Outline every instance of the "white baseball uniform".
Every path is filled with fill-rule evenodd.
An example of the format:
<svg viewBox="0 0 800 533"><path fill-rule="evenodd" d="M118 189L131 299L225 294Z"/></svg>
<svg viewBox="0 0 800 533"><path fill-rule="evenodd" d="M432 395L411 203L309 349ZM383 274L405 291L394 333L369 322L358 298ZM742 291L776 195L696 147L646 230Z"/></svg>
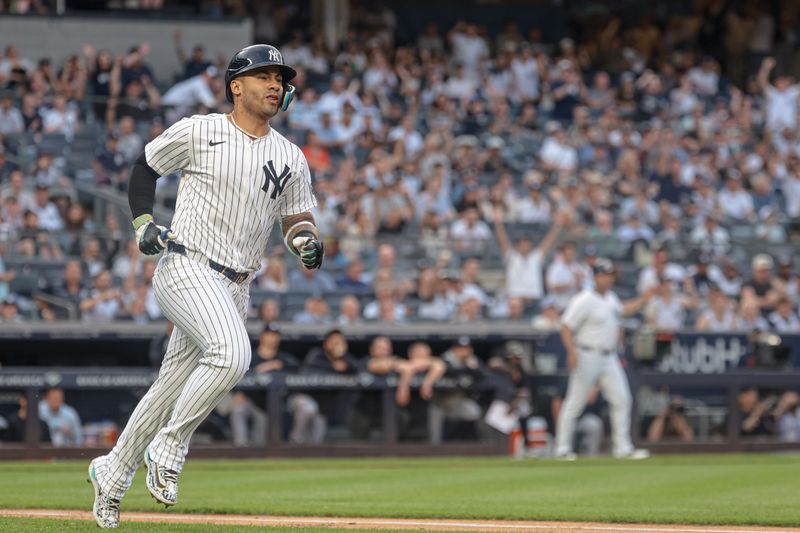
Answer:
<svg viewBox="0 0 800 533"><path fill-rule="evenodd" d="M601 295L593 289L585 289L570 300L562 318L562 323L572 331L578 357L577 367L570 374L566 396L559 415L556 434L556 456L571 453L575 423L585 408L592 387L597 384L609 405L612 428L613 451L615 455L625 455L633 450L630 435L631 394L627 378L620 364L617 351L621 322L622 304L616 294L610 290Z"/></svg>
<svg viewBox="0 0 800 533"><path fill-rule="evenodd" d="M298 147L271 128L268 134L255 140L234 125L223 113L181 119L144 148L148 165L161 175L182 171L172 228L183 250L163 253L152 281L163 314L175 324L159 376L133 412L113 451L96 462L99 481L112 497L123 497L147 447L154 462L180 472L194 431L227 392L234 387L250 367L251 343L245 327L252 274L257 270L275 219L307 212L316 206L307 161ZM240 273L248 273L247 280L236 282L210 267L209 260Z"/></svg>

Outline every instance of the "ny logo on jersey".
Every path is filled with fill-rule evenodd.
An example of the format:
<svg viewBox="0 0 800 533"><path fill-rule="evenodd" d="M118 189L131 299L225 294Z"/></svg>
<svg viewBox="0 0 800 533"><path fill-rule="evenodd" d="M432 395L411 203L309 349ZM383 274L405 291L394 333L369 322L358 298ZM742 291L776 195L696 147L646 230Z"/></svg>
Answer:
<svg viewBox="0 0 800 533"><path fill-rule="evenodd" d="M269 52L269 56L271 61L279 63L283 63L282 62L281 54L278 51L274 49L270 49Z"/></svg>
<svg viewBox="0 0 800 533"><path fill-rule="evenodd" d="M274 185L269 199L276 199L278 195L282 194L284 188L291 176L290 168L286 164L280 175L276 173L272 159L263 167L266 177L266 179L262 191L268 192L270 182Z"/></svg>

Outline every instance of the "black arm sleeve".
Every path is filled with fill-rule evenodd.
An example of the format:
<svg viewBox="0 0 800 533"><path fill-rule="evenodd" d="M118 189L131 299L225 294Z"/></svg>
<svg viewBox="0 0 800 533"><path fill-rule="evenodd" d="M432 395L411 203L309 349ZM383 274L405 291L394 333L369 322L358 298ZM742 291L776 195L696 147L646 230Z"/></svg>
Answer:
<svg viewBox="0 0 800 533"><path fill-rule="evenodd" d="M145 214L152 214L156 185L156 180L160 177L157 172L148 165L146 159L144 151L134 163L131 170L128 189L128 197L133 219Z"/></svg>

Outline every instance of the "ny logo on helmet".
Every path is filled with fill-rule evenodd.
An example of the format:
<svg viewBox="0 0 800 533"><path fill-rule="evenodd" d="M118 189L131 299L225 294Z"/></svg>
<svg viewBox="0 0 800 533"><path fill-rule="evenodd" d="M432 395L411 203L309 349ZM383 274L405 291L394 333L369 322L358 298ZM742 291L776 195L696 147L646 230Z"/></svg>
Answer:
<svg viewBox="0 0 800 533"><path fill-rule="evenodd" d="M282 58L280 52L274 49L270 49L269 52L269 56L271 61L279 63L282 63Z"/></svg>

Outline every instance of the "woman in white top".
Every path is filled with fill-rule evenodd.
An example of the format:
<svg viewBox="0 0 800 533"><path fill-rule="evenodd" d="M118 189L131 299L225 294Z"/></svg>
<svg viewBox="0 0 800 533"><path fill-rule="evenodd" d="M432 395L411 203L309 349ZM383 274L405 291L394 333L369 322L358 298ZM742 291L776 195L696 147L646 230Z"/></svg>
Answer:
<svg viewBox="0 0 800 533"><path fill-rule="evenodd" d="M719 332L728 332L736 330L739 323L739 320L735 312L732 308L729 298L716 287L712 287L709 291L708 295L709 307L701 313L696 322L695 327L698 331Z"/></svg>
<svg viewBox="0 0 800 533"><path fill-rule="evenodd" d="M512 246L505 229L502 210L497 209L494 214L494 224L498 242L506 267L506 289L509 296L517 296L529 300L540 300L544 295L543 276L542 278L544 260L563 226L564 216L558 212L555 216L551 228L536 248L528 236L523 236Z"/></svg>
<svg viewBox="0 0 800 533"><path fill-rule="evenodd" d="M667 278L662 278L658 287L658 291L645 309L645 316L649 326L658 331L673 332L684 328L686 317L686 310L695 308L697 304L697 299L693 292L693 288L688 282L686 294L674 290L673 281Z"/></svg>

